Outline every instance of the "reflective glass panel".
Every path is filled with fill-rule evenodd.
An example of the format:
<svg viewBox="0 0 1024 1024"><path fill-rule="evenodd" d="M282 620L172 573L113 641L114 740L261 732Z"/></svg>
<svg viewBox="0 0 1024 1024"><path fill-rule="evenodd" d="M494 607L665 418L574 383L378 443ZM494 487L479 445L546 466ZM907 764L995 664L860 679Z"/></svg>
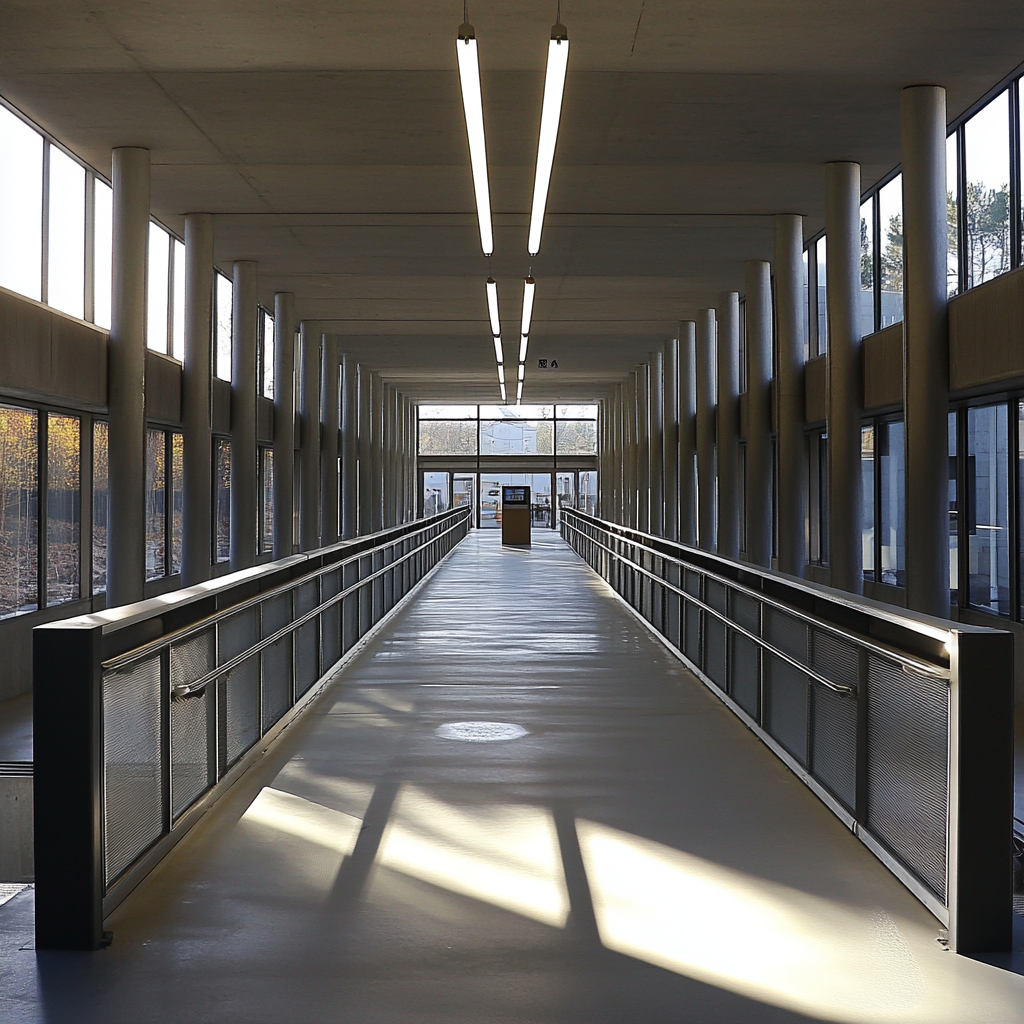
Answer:
<svg viewBox="0 0 1024 1024"><path fill-rule="evenodd" d="M419 419L475 419L477 415L477 405L419 405L418 410Z"/></svg>
<svg viewBox="0 0 1024 1024"><path fill-rule="evenodd" d="M232 375L231 360L232 314L232 302L233 286L231 281L222 274L215 273L215 375L221 379L230 381ZM298 356L299 346L295 345L295 351Z"/></svg>
<svg viewBox="0 0 1024 1024"><path fill-rule="evenodd" d="M597 489L597 470L585 470L578 473L578 490L576 502L576 507L590 515L596 515Z"/></svg>
<svg viewBox="0 0 1024 1024"><path fill-rule="evenodd" d="M862 492L861 517L862 549L862 568L865 579L871 580L875 579L875 550L874 546L875 504L874 473L874 428L869 426L861 429L861 480Z"/></svg>
<svg viewBox="0 0 1024 1024"><path fill-rule="evenodd" d="M816 242L817 307L817 350L815 355L823 355L827 353L828 335L827 298L827 239L823 237Z"/></svg>
<svg viewBox="0 0 1024 1024"><path fill-rule="evenodd" d="M38 555L38 421L36 411L0 406L0 618L37 609L38 605L37 559Z"/></svg>
<svg viewBox="0 0 1024 1024"><path fill-rule="evenodd" d="M46 551L46 601L48 606L78 599L80 583L80 473L81 425L79 417L52 414L48 415L47 460Z"/></svg>
<svg viewBox="0 0 1024 1024"><path fill-rule="evenodd" d="M480 423L480 455L553 455L553 421L504 419Z"/></svg>
<svg viewBox="0 0 1024 1024"><path fill-rule="evenodd" d="M93 421L92 493L92 593L97 594L105 591L106 583L106 562L108 497L108 427L105 421Z"/></svg>
<svg viewBox="0 0 1024 1024"><path fill-rule="evenodd" d="M858 312L860 331L863 336L873 333L875 329L874 308L874 227L873 210L874 200L870 199L861 206L860 217L860 291L858 298Z"/></svg>
<svg viewBox="0 0 1024 1024"><path fill-rule="evenodd" d="M948 490L949 512L949 543L950 601L951 605L958 604L959 566L958 561L957 449L957 413L953 411L948 414L948 439L949 479Z"/></svg>
<svg viewBox="0 0 1024 1024"><path fill-rule="evenodd" d="M598 414L598 405L556 405L556 414L559 419L596 419Z"/></svg>
<svg viewBox="0 0 1024 1024"><path fill-rule="evenodd" d="M166 451L165 434L163 430L148 429L146 440L146 504L145 508L146 524L145 544L147 581L166 575L166 547L165 543L166 519L165 487L166 483Z"/></svg>
<svg viewBox="0 0 1024 1024"><path fill-rule="evenodd" d="M170 574L177 574L181 572L181 556L183 509L183 435L179 433L171 433L171 504L170 508L171 520L170 524L171 558Z"/></svg>
<svg viewBox="0 0 1024 1024"><path fill-rule="evenodd" d="M230 457L231 445L229 439L219 438L214 440L214 558L216 562L228 561L230 556Z"/></svg>
<svg viewBox="0 0 1024 1024"><path fill-rule="evenodd" d="M963 198L966 235L966 287L973 287L1010 270L1009 221L1010 143L1009 124L1009 95L1005 90L964 124L966 193Z"/></svg>
<svg viewBox="0 0 1024 1024"><path fill-rule="evenodd" d="M261 310L262 330L262 396L273 399L274 395L274 366L275 352L274 319L266 310Z"/></svg>
<svg viewBox="0 0 1024 1024"><path fill-rule="evenodd" d="M802 255L802 294L803 300L801 305L804 346L804 362L809 358L810 319L809 314L809 252L805 249Z"/></svg>
<svg viewBox="0 0 1024 1024"><path fill-rule="evenodd" d="M421 420L419 424L419 454L424 455L477 455L477 423L475 419L471 421L459 421Z"/></svg>
<svg viewBox="0 0 1024 1024"><path fill-rule="evenodd" d="M572 421L559 421L557 423L557 455L578 455L597 454L597 426L594 420Z"/></svg>
<svg viewBox="0 0 1024 1024"><path fill-rule="evenodd" d="M880 491L879 529L880 533L880 581L886 584L903 587L905 583L905 485L904 426L902 421L879 424L877 440L877 455L879 463Z"/></svg>
<svg viewBox="0 0 1024 1024"><path fill-rule="evenodd" d="M80 319L84 316L85 286L85 168L52 144L49 148L50 159L48 246L47 302L51 306Z"/></svg>
<svg viewBox="0 0 1024 1024"><path fill-rule="evenodd" d="M41 299L43 162L43 140L40 134L8 110L0 105L0 285L37 300Z"/></svg>
<svg viewBox="0 0 1024 1024"><path fill-rule="evenodd" d="M969 512L968 528L969 600L971 606L1004 615L1009 613L1009 491L1008 412L1005 403L967 410L967 481Z"/></svg>
<svg viewBox="0 0 1024 1024"><path fill-rule="evenodd" d="M112 190L108 185L98 179L94 179L94 240L93 244L94 260L93 274L94 296L94 312L93 319L97 326L107 329L111 327L112 221Z"/></svg>
<svg viewBox="0 0 1024 1024"><path fill-rule="evenodd" d="M880 284L881 298L881 328L903 320L903 234L902 211L902 175L898 175L878 192L880 222L881 278Z"/></svg>
<svg viewBox="0 0 1024 1024"><path fill-rule="evenodd" d="M445 472L424 472L423 514L428 517L448 510L450 505L449 486L449 474Z"/></svg>
<svg viewBox="0 0 1024 1024"><path fill-rule="evenodd" d="M261 488L260 521L261 553L268 554L273 553L274 513L274 474L273 449L265 447L260 449L261 454L260 477Z"/></svg>
<svg viewBox="0 0 1024 1024"><path fill-rule="evenodd" d="M497 406L485 406L480 407L480 419L549 419L553 417L553 406L545 405Z"/></svg>
<svg viewBox="0 0 1024 1024"><path fill-rule="evenodd" d="M149 224L147 288L147 345L150 349L164 353L168 351L168 282L170 249L168 233L153 221Z"/></svg>
<svg viewBox="0 0 1024 1024"><path fill-rule="evenodd" d="M947 258L947 293L950 298L959 292L958 235L958 164L957 160L958 142L957 132L947 137L946 150L946 178L948 235Z"/></svg>
<svg viewBox="0 0 1024 1024"><path fill-rule="evenodd" d="M172 334L172 355L181 362L184 358L185 294L185 248L183 243L175 239L172 246L173 262Z"/></svg>

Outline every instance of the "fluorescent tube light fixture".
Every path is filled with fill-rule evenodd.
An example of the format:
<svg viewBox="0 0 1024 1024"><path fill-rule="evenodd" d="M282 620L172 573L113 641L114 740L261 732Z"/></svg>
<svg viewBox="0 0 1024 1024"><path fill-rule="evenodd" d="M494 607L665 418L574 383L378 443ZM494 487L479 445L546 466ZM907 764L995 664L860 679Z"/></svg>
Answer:
<svg viewBox="0 0 1024 1024"><path fill-rule="evenodd" d="M497 366L497 373L499 384L503 389L505 382L504 369L503 364L499 363Z"/></svg>
<svg viewBox="0 0 1024 1024"><path fill-rule="evenodd" d="M529 232L528 251L531 256L539 252L545 211L559 126L569 49L569 42L564 25L556 24L552 29L547 58L545 81L535 175L535 183Z"/></svg>
<svg viewBox="0 0 1024 1024"><path fill-rule="evenodd" d="M491 329L493 337L498 337L501 332L498 304L497 285L493 278L488 278L486 284L487 303Z"/></svg>
<svg viewBox="0 0 1024 1024"><path fill-rule="evenodd" d="M479 225L480 241L483 254L489 257L493 252L493 236L482 104L482 94L477 43L473 27L468 22L459 27L457 49L459 70Z"/></svg>
<svg viewBox="0 0 1024 1024"><path fill-rule="evenodd" d="M519 362L525 363L527 351L528 341L529 339L527 335L522 335L521 338L519 354Z"/></svg>
<svg viewBox="0 0 1024 1024"><path fill-rule="evenodd" d="M501 383L500 387L501 401L503 405L507 402L507 396L505 387L504 383Z"/></svg>
<svg viewBox="0 0 1024 1024"><path fill-rule="evenodd" d="M521 335L528 336L530 332L534 302L536 283L532 276L528 276L525 280L524 285L524 289L522 313Z"/></svg>
<svg viewBox="0 0 1024 1024"><path fill-rule="evenodd" d="M499 366L503 364L503 355L502 340L498 335L493 338L496 360Z"/></svg>
<svg viewBox="0 0 1024 1024"><path fill-rule="evenodd" d="M525 364L520 363L518 369L518 381L522 382L525 377Z"/></svg>
<svg viewBox="0 0 1024 1024"><path fill-rule="evenodd" d="M519 381L517 388L517 399L516 403L517 405L521 404L522 395L523 389L523 382Z"/></svg>

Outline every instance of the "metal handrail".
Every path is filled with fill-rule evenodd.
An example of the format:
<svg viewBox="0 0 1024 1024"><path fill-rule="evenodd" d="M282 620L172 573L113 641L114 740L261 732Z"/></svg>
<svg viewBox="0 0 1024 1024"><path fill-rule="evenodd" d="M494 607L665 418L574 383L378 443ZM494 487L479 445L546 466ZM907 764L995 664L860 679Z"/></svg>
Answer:
<svg viewBox="0 0 1024 1024"><path fill-rule="evenodd" d="M941 666L888 647L870 638L836 626L741 583L707 569L689 564L680 559L628 537L622 537L624 542L689 571L696 572L719 583L800 620L812 627L826 631L844 640L852 639L859 645L881 657L894 661L921 674L950 680L949 666ZM694 596L675 587L666 580L651 574L637 563L625 558L586 534L578 526L567 521L566 525L624 562L689 600L698 602ZM608 525L602 524L597 528L614 535ZM731 619L726 619L733 628L743 629ZM564 510L572 515L581 516L578 510ZM707 609L720 618L722 614L711 607Z"/></svg>

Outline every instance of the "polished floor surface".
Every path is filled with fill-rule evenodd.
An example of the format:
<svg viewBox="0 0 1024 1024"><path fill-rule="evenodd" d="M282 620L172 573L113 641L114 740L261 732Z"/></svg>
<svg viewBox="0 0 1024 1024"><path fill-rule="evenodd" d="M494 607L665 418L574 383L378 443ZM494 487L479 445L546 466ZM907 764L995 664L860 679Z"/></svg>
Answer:
<svg viewBox="0 0 1024 1024"><path fill-rule="evenodd" d="M973 1024L1024 1020L1024 976L942 950L937 923L767 750L626 611L554 533L541 531L531 550L503 549L496 534L473 533L406 609L353 660L314 711L206 818L113 917L114 946L96 954L38 953L31 948L31 891L0 907L0 1021L63 1024L284 1024L451 1024L859 1021Z"/></svg>

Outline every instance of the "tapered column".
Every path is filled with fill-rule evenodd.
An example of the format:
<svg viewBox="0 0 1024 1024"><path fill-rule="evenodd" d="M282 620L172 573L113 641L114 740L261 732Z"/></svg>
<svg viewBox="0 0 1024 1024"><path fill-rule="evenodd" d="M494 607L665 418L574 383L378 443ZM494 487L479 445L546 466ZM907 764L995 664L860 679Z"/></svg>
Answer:
<svg viewBox="0 0 1024 1024"><path fill-rule="evenodd" d="M235 261L233 265L231 418L230 493L230 565L233 572L252 566L256 560L257 518L256 369L258 343L257 264L252 261Z"/></svg>
<svg viewBox="0 0 1024 1024"><path fill-rule="evenodd" d="M324 333L321 342L321 432L322 436L321 457L321 508L320 543L325 546L336 543L339 538L339 483L338 472L339 394L339 360L337 335Z"/></svg>
<svg viewBox="0 0 1024 1024"><path fill-rule="evenodd" d="M679 426L679 538L681 543L692 545L697 544L697 494L695 464L697 447L696 430L696 369L695 365L696 325L694 321L682 321L679 326L679 373L678 382Z"/></svg>
<svg viewBox="0 0 1024 1024"><path fill-rule="evenodd" d="M747 432L746 443L747 465L746 496L747 518L747 557L753 564L770 567L772 554L772 479L771 412L772 342L772 303L769 263L760 261L746 261L745 268L747 347Z"/></svg>
<svg viewBox="0 0 1024 1024"><path fill-rule="evenodd" d="M187 587L210 579L212 560L211 542L212 486L211 383L211 356L213 276L214 221L212 214L187 214L185 220L185 300L184 355L182 374L183 472L182 557L182 585Z"/></svg>
<svg viewBox="0 0 1024 1024"><path fill-rule="evenodd" d="M108 608L142 599L145 574L145 352L146 272L150 197L150 151L139 148L118 148L112 153L112 303L108 355L108 505L106 601Z"/></svg>
<svg viewBox="0 0 1024 1024"><path fill-rule="evenodd" d="M947 618L949 614L949 563L947 418L949 385L946 274L948 229L946 207L946 99L944 89L934 86L919 86L903 89L901 99L904 241L904 401L906 458L906 582L908 608Z"/></svg>
<svg viewBox="0 0 1024 1024"><path fill-rule="evenodd" d="M359 535L365 535L373 531L372 498L373 491L372 480L373 468L371 454L371 371L361 364L357 368L358 394L358 447L359 467L358 471L359 491L358 495L359 511Z"/></svg>
<svg viewBox="0 0 1024 1024"><path fill-rule="evenodd" d="M828 367L829 371L828 438L829 484L829 547L830 585L855 593L863 592L861 537L861 465L860 422L862 399L861 349L858 310L860 283L860 165L850 162L834 162L826 165L826 233L828 241L827 294L829 333Z"/></svg>
<svg viewBox="0 0 1024 1024"><path fill-rule="evenodd" d="M716 410L715 376L716 310L704 309L698 312L696 323L696 432L698 475L698 544L705 550L712 551L716 550L715 513L715 432Z"/></svg>
<svg viewBox="0 0 1024 1024"><path fill-rule="evenodd" d="M674 541L679 539L679 412L678 399L679 381L678 358L678 340L673 338L664 342L663 367L664 395L663 424L664 506L665 510L664 537Z"/></svg>
<svg viewBox="0 0 1024 1024"><path fill-rule="evenodd" d="M384 526L383 501L384 407L384 394L382 377L374 371L371 375L371 394L370 453L372 473L371 480L371 516L372 528L374 532L382 530Z"/></svg>
<svg viewBox="0 0 1024 1024"><path fill-rule="evenodd" d="M296 326L294 294L287 292L277 292L274 303L274 435L273 439L274 469L273 495L274 501L274 558L279 559L293 554L294 541L294 489L295 359L294 346Z"/></svg>
<svg viewBox="0 0 1024 1024"><path fill-rule="evenodd" d="M650 368L648 364L641 364L636 371L637 391L637 513L636 528L642 532L650 533L651 513L651 463L650 452L651 448L650 415Z"/></svg>
<svg viewBox="0 0 1024 1024"><path fill-rule="evenodd" d="M738 477L739 390L739 293L731 291L720 294L720 301L717 349L717 439L716 451L718 499L717 548L719 554L732 559L739 558L739 500Z"/></svg>
<svg viewBox="0 0 1024 1024"><path fill-rule="evenodd" d="M625 393L625 454L626 458L625 475L626 492L625 503L626 525L635 529L637 525L637 494L639 451L637 433L637 372L633 371L628 375Z"/></svg>
<svg viewBox="0 0 1024 1024"><path fill-rule="evenodd" d="M342 475L341 490L341 518L343 539L351 539L358 534L358 400L356 365L351 356L346 354L341 357L341 471Z"/></svg>
<svg viewBox="0 0 1024 1024"><path fill-rule="evenodd" d="M321 454L320 401L321 336L304 320L300 325L300 370L299 391L301 432L299 518L299 548L304 551L312 550L320 546L320 458Z"/></svg>
<svg viewBox="0 0 1024 1024"><path fill-rule="evenodd" d="M664 399L663 356L661 351L649 352L649 419L650 441L649 445L650 509L650 525L649 532L658 536L664 536Z"/></svg>

